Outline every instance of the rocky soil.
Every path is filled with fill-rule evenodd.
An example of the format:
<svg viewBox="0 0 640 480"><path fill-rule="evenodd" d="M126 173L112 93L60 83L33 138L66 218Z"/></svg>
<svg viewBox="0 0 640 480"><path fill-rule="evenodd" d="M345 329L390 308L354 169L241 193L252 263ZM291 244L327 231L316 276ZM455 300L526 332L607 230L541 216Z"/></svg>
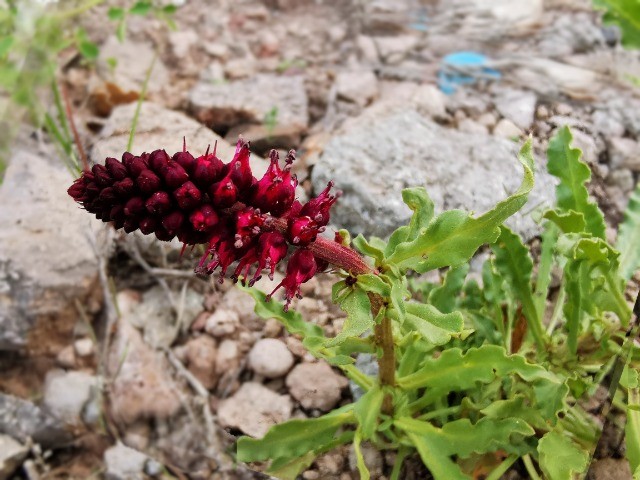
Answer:
<svg viewBox="0 0 640 480"><path fill-rule="evenodd" d="M299 158L294 167L301 182L300 197L319 191L332 178L343 193L332 218L335 227L384 237L411 214L400 198L401 188L424 184L440 209L462 207L481 212L513 190L521 179L514 153L529 134L533 137L539 170L526 214L553 201L554 182L543 170L545 145L557 127L568 124L593 171L592 193L605 211L609 225L615 228L640 173L640 91L627 80L640 74L639 54L621 49L617 30L602 25L589 0L349 0L258 0L224 1L187 0L175 15L176 31L156 19L131 17L125 42L118 42L101 6L81 21L102 49L95 69L71 58L60 72L73 100L75 121L93 163L123 153L136 105L148 67L154 66L136 130L133 152L182 149L183 136L191 152L201 152L216 142L221 157L228 160L239 133L252 142L255 171L263 171L268 150L298 148ZM24 126L0 191L0 479L95 478L120 479L165 478L249 479L266 477L232 461L231 448L237 434L262 436L270 426L287 419L317 416L353 398L347 380L336 370L308 355L297 337L287 334L276 321L263 321L253 313L253 299L231 285L192 274L198 251L181 257L179 244L162 244L142 235L126 236L88 217L65 193L72 180L50 143ZM345 315L330 304L331 276L325 275L304 284L304 297L292 306L331 335L339 331ZM321 456L301 478L357 480L354 454L345 448ZM483 53L499 77L477 68L465 71L473 80L446 93L446 75L452 72L446 55L469 50ZM591 471L596 479L631 478L618 440ZM365 458L374 478L386 479L395 459L365 446ZM530 216L516 215L510 225L531 240L540 233ZM417 462L409 461L405 478L427 478ZM274 283L260 280L259 287L268 291Z"/></svg>

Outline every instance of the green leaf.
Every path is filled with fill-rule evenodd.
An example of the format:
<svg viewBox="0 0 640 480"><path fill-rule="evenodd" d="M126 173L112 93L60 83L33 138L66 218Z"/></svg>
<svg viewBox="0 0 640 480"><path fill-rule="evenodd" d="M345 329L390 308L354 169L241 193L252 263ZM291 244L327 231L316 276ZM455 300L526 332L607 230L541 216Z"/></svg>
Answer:
<svg viewBox="0 0 640 480"><path fill-rule="evenodd" d="M585 219L583 214L572 210L567 212L559 212L556 210L547 210L542 217L548 219L555 224L565 233L576 233L583 232L586 227Z"/></svg>
<svg viewBox="0 0 640 480"><path fill-rule="evenodd" d="M406 304L407 310L405 321L411 328L420 333L423 338L434 345L443 345L449 342L452 336L461 333L464 327L464 320L461 312L443 313L433 306L428 304L415 303L411 302Z"/></svg>
<svg viewBox="0 0 640 480"><path fill-rule="evenodd" d="M364 457L361 450L361 442L362 438L360 428L356 432L353 443L354 450L356 457L356 463L360 476L360 480L370 480L370 473L368 469L365 464Z"/></svg>
<svg viewBox="0 0 640 480"><path fill-rule="evenodd" d="M594 0L595 5L606 9L603 19L603 23L608 24L615 24L619 26L621 31L622 37L621 42L627 48L640 48L640 3L636 0Z"/></svg>
<svg viewBox="0 0 640 480"><path fill-rule="evenodd" d="M130 14L143 16L147 14L148 14L152 7L152 6L151 2L147 1L139 1L131 7L129 11Z"/></svg>
<svg viewBox="0 0 640 480"><path fill-rule="evenodd" d="M78 43L78 50L85 58L89 60L94 60L98 58L99 52L99 47L94 42L88 41L82 41Z"/></svg>
<svg viewBox="0 0 640 480"><path fill-rule="evenodd" d="M406 313L406 309L405 298L409 298L410 295L406 288L402 285L400 280L395 280L392 284L390 297L391 303L400 321L403 321Z"/></svg>
<svg viewBox="0 0 640 480"><path fill-rule="evenodd" d="M640 392L636 386L628 390L628 400L627 419L625 427L626 455L632 471L637 471L640 467L640 411L637 410L640 405ZM634 369L629 369L634 371L637 383L638 372Z"/></svg>
<svg viewBox="0 0 640 480"><path fill-rule="evenodd" d="M534 386L536 402L540 408L547 408L549 412L558 412L562 407L568 389L554 374L546 370L541 366L528 363L524 357L519 355L507 355L503 347L486 344L478 348L471 348L465 352L458 348L447 349L437 358L429 358L425 359L420 370L412 374L398 379L398 385L405 390L414 390L420 388L428 388L423 397L425 402L441 397L453 391L462 391L476 387L477 383L488 384L499 378L514 374ZM549 388L535 391L537 386ZM554 393L549 397L549 391Z"/></svg>
<svg viewBox="0 0 640 480"><path fill-rule="evenodd" d="M301 335L304 339L310 337L324 338L323 330L320 326L304 321L299 313L290 310L285 312L282 304L274 300L266 301L266 294L254 288L245 287L239 284L238 287L249 294L255 299L255 313L259 316L265 319L275 319L282 323L288 332Z"/></svg>
<svg viewBox="0 0 640 480"><path fill-rule="evenodd" d="M523 395L518 395L512 398L504 400L496 400L487 407L479 411L487 417L496 419L513 418L521 418L528 424L536 429L545 430L548 428L548 424L539 410L531 407Z"/></svg>
<svg viewBox="0 0 640 480"><path fill-rule="evenodd" d="M357 277L357 283L358 287L367 292L375 293L384 297L389 297L391 294L391 286L382 278L387 278L381 275L367 274L362 274Z"/></svg>
<svg viewBox="0 0 640 480"><path fill-rule="evenodd" d="M463 474L459 467L450 457L456 455L462 458L466 458L475 453L479 454L504 450L511 453L522 453L526 446L521 443L523 438L533 435L535 431L521 419L511 418L497 420L489 418L483 418L473 425L469 419L456 420L445 424L442 428L438 428L428 422L418 420L408 417L402 417L394 422L395 426L405 432L418 451L423 461L436 480L463 479L470 478Z"/></svg>
<svg viewBox="0 0 640 480"><path fill-rule="evenodd" d="M469 264L463 264L463 265L449 269L441 286L434 288L430 293L428 297L428 303L432 304L439 310L444 313L449 313L454 311L456 307L456 302L464 285L464 281L469 270Z"/></svg>
<svg viewBox="0 0 640 480"><path fill-rule="evenodd" d="M107 13L109 19L113 21L119 20L124 18L125 14L125 10L122 8L114 7L110 7Z"/></svg>
<svg viewBox="0 0 640 480"><path fill-rule="evenodd" d="M357 337L374 327L374 320L371 311L371 304L369 299L367 293L355 287L342 301L340 305L341 309L347 313L347 318L344 323L342 331L335 337L326 343L329 347L338 345L350 337Z"/></svg>
<svg viewBox="0 0 640 480"><path fill-rule="evenodd" d="M371 439L375 433L380 412L384 396L384 392L377 384L361 397L354 406L354 413L359 425L362 439L367 440Z"/></svg>
<svg viewBox="0 0 640 480"><path fill-rule="evenodd" d="M523 145L518 157L524 168L524 177L519 189L511 196L497 204L495 208L476 218L461 210L451 210L443 213L431 221L426 228L421 228L419 235L414 239L398 244L393 253L387 260L403 269L412 269L419 273L447 266L459 266L468 261L481 245L494 242L500 232L499 227L508 218L516 212L526 203L528 195L533 186L533 158L531 148L531 139Z"/></svg>
<svg viewBox="0 0 640 480"><path fill-rule="evenodd" d="M545 222L544 229L542 236L541 249L538 265L538 269L534 296L538 313L538 318L543 318L548 292L552 277L552 271L554 256L555 245L558 237L558 229L552 222Z"/></svg>
<svg viewBox="0 0 640 480"><path fill-rule="evenodd" d="M569 128L565 126L559 129L549 142L547 166L549 173L560 179L560 183L556 188L557 205L560 211L565 213L572 211L581 213L584 217L587 232L599 238L605 239L605 228L604 217L597 204L590 200L585 184L591 179L591 172L587 164L581 161L582 152L578 149L571 148L572 136Z"/></svg>
<svg viewBox="0 0 640 480"><path fill-rule="evenodd" d="M162 8L162 12L168 15L173 15L177 10L177 6L172 4L169 4Z"/></svg>
<svg viewBox="0 0 640 480"><path fill-rule="evenodd" d="M575 478L575 474L580 474L586 471L589 463L589 454L577 446L572 440L558 432L554 431L550 431L542 437L538 444L539 464L546 477L555 480L571 480Z"/></svg>
<svg viewBox="0 0 640 480"><path fill-rule="evenodd" d="M627 281L632 277L634 273L640 266L640 182L636 187L631 196L626 210L624 214L624 219L620 226L617 240L616 247L620 252L620 275Z"/></svg>
<svg viewBox="0 0 640 480"><path fill-rule="evenodd" d="M375 247L368 242L367 241L364 236L360 234L352 241L354 247L360 251L363 254L370 257L375 259L376 263L377 264L381 263L384 258L384 254L383 250Z"/></svg>
<svg viewBox="0 0 640 480"><path fill-rule="evenodd" d="M334 441L338 431L343 425L354 422L353 405L348 405L323 416L310 419L295 419L276 425L270 429L262 439L256 439L244 436L237 441L237 455L239 461L247 462L282 459L293 459L306 454Z"/></svg>
<svg viewBox="0 0 640 480"><path fill-rule="evenodd" d="M633 368L628 365L627 364L624 368L619 380L619 385L625 388L639 388L640 386L639 371Z"/></svg>
<svg viewBox="0 0 640 480"><path fill-rule="evenodd" d="M116 36L121 43L124 42L126 35L126 23L124 19L120 20L116 29Z"/></svg>
<svg viewBox="0 0 640 480"><path fill-rule="evenodd" d="M395 250L399 243L412 240L418 236L423 228L426 228L433 217L434 213L434 205L425 188L421 187L406 188L402 192L402 197L405 204L414 212L408 226L403 226L394 231L390 238L385 251L385 256L390 256Z"/></svg>
<svg viewBox="0 0 640 480"><path fill-rule="evenodd" d="M534 300L531 281L531 276L533 268L533 262L528 249L522 242L520 237L503 225L500 235L492 248L495 255L495 267L507 283L521 305L529 327L539 345L543 345L544 330Z"/></svg>

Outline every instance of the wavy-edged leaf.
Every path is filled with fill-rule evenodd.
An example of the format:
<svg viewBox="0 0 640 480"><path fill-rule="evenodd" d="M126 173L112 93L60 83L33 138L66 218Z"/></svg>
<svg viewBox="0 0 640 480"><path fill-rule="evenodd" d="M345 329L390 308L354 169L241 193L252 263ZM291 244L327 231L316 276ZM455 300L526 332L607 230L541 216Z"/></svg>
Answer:
<svg viewBox="0 0 640 480"><path fill-rule="evenodd" d="M543 215L543 217L549 220L559 227L562 232L567 233L579 233L584 231L586 227L585 219L583 214L572 210L567 212L560 212L556 210L548 210Z"/></svg>
<svg viewBox="0 0 640 480"><path fill-rule="evenodd" d="M557 226L550 222L546 222L544 226L544 230L542 234L541 248L536 281L534 297L539 318L543 318L548 292L552 277L552 271L555 247L559 233Z"/></svg>
<svg viewBox="0 0 640 480"><path fill-rule="evenodd" d="M465 459L474 453L479 454L504 450L510 453L522 453L527 447L521 443L523 438L533 435L535 431L524 420L517 418L495 419L483 418L473 425L469 419L456 420L445 424L442 428L438 428L428 422L418 420L408 417L402 417L394 422L395 426L404 431L417 449L423 461L436 480L467 479L456 463L452 461L451 456L455 455Z"/></svg>
<svg viewBox="0 0 640 480"><path fill-rule="evenodd" d="M554 431L550 431L544 435L538 444L539 464L547 478L555 480L571 480L575 478L575 474L580 474L586 471L589 463L589 453L583 450L570 439L561 433Z"/></svg>
<svg viewBox="0 0 640 480"><path fill-rule="evenodd" d="M537 404L551 412L557 412L562 408L568 389L554 374L546 370L541 366L528 363L522 355L507 355L503 347L487 344L477 348L472 348L464 352L458 348L447 349L437 358L425 359L420 369L412 374L398 379L398 385L407 390L427 388L424 397L425 404L429 399L435 399L454 391L461 391L473 388L479 383L488 384L499 378L514 374L529 383L533 384ZM545 386L549 389L538 390L535 388ZM541 397L539 392L544 392L544 398ZM549 392L555 392L550 397Z"/></svg>
<svg viewBox="0 0 640 480"><path fill-rule="evenodd" d="M371 311L371 304L367 293L358 288L353 288L350 294L345 297L340 304L341 309L347 313L347 318L344 323L342 330L337 336L327 342L329 347L338 345L350 337L357 337L374 327L374 320Z"/></svg>
<svg viewBox="0 0 640 480"><path fill-rule="evenodd" d="M268 460L288 459L292 460L330 444L337 438L336 434L343 425L354 422L353 405L348 405L323 416L310 419L295 419L276 425L269 430L265 436L260 439L256 439L248 437L241 437L237 443L237 452L238 460L245 462L261 461Z"/></svg>
<svg viewBox="0 0 640 480"><path fill-rule="evenodd" d="M640 266L640 182L636 187L631 196L627 207L625 211L623 221L620 226L616 246L617 250L620 251L620 274L625 280L629 280Z"/></svg>
<svg viewBox="0 0 640 480"><path fill-rule="evenodd" d="M372 258L375 259L376 263L377 264L381 263L384 258L384 253L383 249L380 249L368 242L363 235L359 234L352 242L353 246L357 249L363 254Z"/></svg>
<svg viewBox="0 0 640 480"><path fill-rule="evenodd" d="M625 427L625 431L626 451L625 455L629 462L632 471L635 472L640 468L640 411L637 410L640 405L640 391L638 388L638 371L627 366L628 371L633 373L635 378L630 383L636 385L629 388L627 402L627 419ZM631 375L628 372L626 382Z"/></svg>
<svg viewBox="0 0 640 480"><path fill-rule="evenodd" d="M530 406L523 395L516 395L515 397L504 400L497 400L493 402L487 407L479 411L486 417L495 419L514 418L520 418L534 428L544 430L548 428L548 424L539 410Z"/></svg>
<svg viewBox="0 0 640 480"><path fill-rule="evenodd" d="M357 283L360 288L365 291L375 293L384 297L389 297L391 294L391 287L389 283L385 282L382 275L366 274L357 276Z"/></svg>
<svg viewBox="0 0 640 480"><path fill-rule="evenodd" d="M437 308L431 305L411 302L406 304L407 310L407 314L405 318L405 323L418 332L426 340L434 345L443 345L449 342L452 336L462 333L464 326L464 320L461 312L444 313L440 312Z"/></svg>
<svg viewBox="0 0 640 480"><path fill-rule="evenodd" d="M400 227L395 231L391 235L385 250L385 255L390 256L395 250L398 244L412 240L420 234L421 229L426 228L429 223L432 219L434 214L434 205L425 188L421 187L406 188L402 192L402 197L405 204L414 212L409 225Z"/></svg>
<svg viewBox="0 0 640 480"><path fill-rule="evenodd" d="M556 194L557 206L561 212L578 212L582 214L586 223L586 231L596 237L605 239L605 228L604 217L597 204L590 199L585 184L591 179L591 172L588 166L581 159L582 153L579 149L571 147L572 135L570 129L566 126L559 129L549 142L547 166L549 173L559 178L560 182L556 188Z"/></svg>
<svg viewBox="0 0 640 480"><path fill-rule="evenodd" d="M500 235L495 243L491 245L495 258L494 266L506 281L516 298L522 306L522 310L530 329L536 335L536 339L540 341L544 335L541 319L538 314L534 299L531 280L531 276L533 268L533 261L526 246L522 243L521 238L508 228L503 225Z"/></svg>
<svg viewBox="0 0 640 480"><path fill-rule="evenodd" d="M393 253L387 260L402 269L412 269L420 273L447 266L457 267L468 261L481 245L494 242L500 232L499 228L505 220L514 214L526 203L528 195L533 186L533 159L530 140L528 140L521 149L518 157L524 169L523 181L517 191L506 199L500 202L491 210L476 218L463 210L451 210L441 214L431 221L427 227L420 230L420 234L414 239L399 243Z"/></svg>
<svg viewBox="0 0 640 480"><path fill-rule="evenodd" d="M376 430L378 417L380 412L384 397L384 392L377 384L361 397L354 405L354 413L359 425L359 429L361 433L361 438L365 440L372 438Z"/></svg>
<svg viewBox="0 0 640 480"><path fill-rule="evenodd" d="M322 328L317 325L304 321L299 313L290 310L285 312L282 304L272 299L268 303L266 300L266 294L254 288L244 287L238 284L238 287L252 296L255 300L255 306L254 310L256 314L265 319L275 319L282 323L288 332L301 335L303 338L312 337L325 337Z"/></svg>
<svg viewBox="0 0 640 480"><path fill-rule="evenodd" d="M444 313L449 313L455 310L457 300L464 285L464 281L470 268L469 264L466 263L457 267L453 267L448 270L443 281L442 285L431 290L428 299L428 303L432 304L440 311Z"/></svg>

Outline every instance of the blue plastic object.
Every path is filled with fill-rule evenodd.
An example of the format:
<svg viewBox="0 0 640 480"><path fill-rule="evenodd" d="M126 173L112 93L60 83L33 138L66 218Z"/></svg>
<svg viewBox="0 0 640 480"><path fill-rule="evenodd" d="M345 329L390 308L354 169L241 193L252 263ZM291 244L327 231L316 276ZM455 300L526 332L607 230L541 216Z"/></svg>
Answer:
<svg viewBox="0 0 640 480"><path fill-rule="evenodd" d="M442 65L438 73L438 86L447 95L453 94L460 86L472 84L476 83L479 79L492 80L497 80L501 78L501 73L497 70L487 66L489 59L484 55L476 52L466 51L451 53L442 59Z"/></svg>

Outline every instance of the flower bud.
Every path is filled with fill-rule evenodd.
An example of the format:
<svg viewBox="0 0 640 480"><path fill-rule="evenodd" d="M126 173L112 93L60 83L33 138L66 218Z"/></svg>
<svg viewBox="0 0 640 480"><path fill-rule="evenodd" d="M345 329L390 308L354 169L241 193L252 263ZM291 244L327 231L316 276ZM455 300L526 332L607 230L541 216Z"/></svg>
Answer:
<svg viewBox="0 0 640 480"><path fill-rule="evenodd" d="M187 210L191 210L200 204L202 196L201 192L191 181L187 181L181 186L173 192L173 195L181 209Z"/></svg>
<svg viewBox="0 0 640 480"><path fill-rule="evenodd" d="M168 193L163 191L159 191L152 194L145 203L146 210L153 215L162 215L168 212L171 208L171 199Z"/></svg>
<svg viewBox="0 0 640 480"><path fill-rule="evenodd" d="M144 169L140 174L136 180L137 185L143 193L148 194L152 194L160 188L161 184L160 178L152 171L148 169Z"/></svg>
<svg viewBox="0 0 640 480"><path fill-rule="evenodd" d="M190 216L189 220L195 230L199 232L205 232L210 230L217 224L219 220L218 216L212 206L206 203L194 211Z"/></svg>

